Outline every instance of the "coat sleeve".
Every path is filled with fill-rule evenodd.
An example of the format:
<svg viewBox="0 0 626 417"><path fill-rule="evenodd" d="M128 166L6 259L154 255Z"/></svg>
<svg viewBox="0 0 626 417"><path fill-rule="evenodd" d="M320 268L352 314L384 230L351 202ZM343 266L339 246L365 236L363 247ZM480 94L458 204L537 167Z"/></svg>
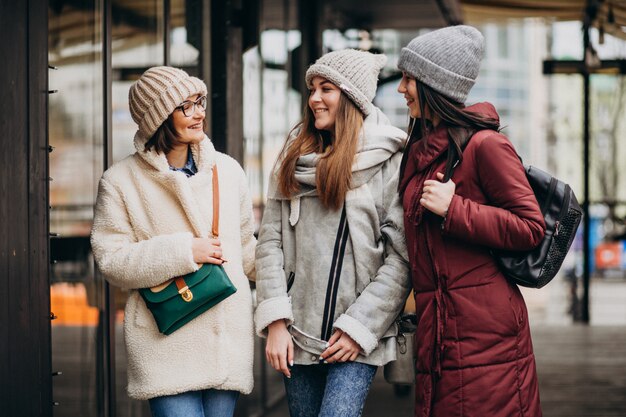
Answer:
<svg viewBox="0 0 626 417"><path fill-rule="evenodd" d="M342 330L361 346L365 355L369 355L377 346L380 339L393 323L403 308L411 287L408 264L408 257L404 232L403 211L397 190L399 171L398 173L398 159L384 168L389 175L384 180L383 194L384 214L380 227L384 242L385 254L384 262L379 268L371 281L348 309L334 322L334 328Z"/></svg>
<svg viewBox="0 0 626 417"><path fill-rule="evenodd" d="M255 255L256 239L254 236L254 231L255 227L254 220L253 208L246 177L242 170L242 178L240 182L240 212L241 218L240 227L242 250L242 260L244 272L250 280L255 280L256 275L255 262Z"/></svg>
<svg viewBox="0 0 626 417"><path fill-rule="evenodd" d="M545 224L536 199L526 177L524 169L511 143L501 135L494 135L482 141L476 151L476 167L481 187L490 204L481 204L459 195L454 195L443 224L444 233L467 242L501 250L528 250L537 246L543 238L545 230Z"/></svg>
<svg viewBox="0 0 626 417"><path fill-rule="evenodd" d="M149 239L138 241L131 225L126 207L118 190L103 177L100 181L91 236L91 243L94 257L99 268L110 283L125 289L147 288L158 285L174 277L183 275L197 270L198 266L194 261L191 247L193 235L189 232L160 235Z"/></svg>
<svg viewBox="0 0 626 417"><path fill-rule="evenodd" d="M256 332L260 336L267 336L267 326L277 320L286 319L288 325L294 322L291 300L287 293L287 287L284 269L284 257L282 247L282 202L274 199L268 199L265 208L259 234L259 239L256 251L256 285L257 307L255 313Z"/></svg>

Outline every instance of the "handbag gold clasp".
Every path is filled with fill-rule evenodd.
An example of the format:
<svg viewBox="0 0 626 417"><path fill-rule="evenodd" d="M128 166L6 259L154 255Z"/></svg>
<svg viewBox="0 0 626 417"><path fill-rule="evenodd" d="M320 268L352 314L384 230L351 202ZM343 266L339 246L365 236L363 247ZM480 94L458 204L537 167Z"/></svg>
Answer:
<svg viewBox="0 0 626 417"><path fill-rule="evenodd" d="M190 302L193 298L193 294L191 291L188 287L189 286L184 286L186 287L180 288L178 292L181 296L184 301L186 302Z"/></svg>

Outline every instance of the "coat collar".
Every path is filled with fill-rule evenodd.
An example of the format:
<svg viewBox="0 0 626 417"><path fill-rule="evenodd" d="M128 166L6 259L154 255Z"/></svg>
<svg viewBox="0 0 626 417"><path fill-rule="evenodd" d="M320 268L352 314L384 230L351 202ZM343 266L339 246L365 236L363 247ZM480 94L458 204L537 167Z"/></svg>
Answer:
<svg viewBox="0 0 626 417"><path fill-rule="evenodd" d="M449 125L445 123L441 123L432 129L426 136L415 143L409 151L414 172L421 172L426 169L443 154L447 151L449 145L448 132ZM466 110L481 115L499 120L499 117L492 103L482 102L467 107Z"/></svg>
<svg viewBox="0 0 626 417"><path fill-rule="evenodd" d="M206 181L207 176L211 178L211 170L216 161L217 152L207 135L201 142L189 146L198 170L197 174L189 178L184 173L171 170L164 154L159 154L153 149L146 152L145 147L146 140L138 132L135 136L134 143L136 150L135 157L140 161L147 173L151 176L165 188L175 195L182 207L193 229L195 236L200 237L206 237L209 233L209 227L195 197L191 182L200 181L210 184L210 181Z"/></svg>
<svg viewBox="0 0 626 417"><path fill-rule="evenodd" d="M448 148L448 126L442 123L433 129L433 131L418 141L410 151L415 165L415 170L418 172L424 171L428 167L444 153Z"/></svg>
<svg viewBox="0 0 626 417"><path fill-rule="evenodd" d="M138 131L135 135L134 144L136 151L136 156L148 165L152 170L154 174L167 177L176 173L170 170L165 154L159 154L153 150L145 152L145 143L148 141ZM209 172L215 163L216 153L215 149L210 139L205 135L204 139L198 143L190 145L191 152L199 172Z"/></svg>

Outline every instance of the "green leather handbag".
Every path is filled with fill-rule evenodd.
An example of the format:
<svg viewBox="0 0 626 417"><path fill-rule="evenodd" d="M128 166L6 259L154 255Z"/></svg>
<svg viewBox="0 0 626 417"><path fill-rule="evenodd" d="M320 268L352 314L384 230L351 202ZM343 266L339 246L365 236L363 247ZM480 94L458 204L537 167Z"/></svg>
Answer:
<svg viewBox="0 0 626 417"><path fill-rule="evenodd" d="M138 289L141 295L152 314L161 333L168 335L236 292L236 288L228 277L222 265L210 264L203 264L197 271L175 278L155 287ZM213 218L212 233L217 238L219 234L219 191L216 165L213 165Z"/></svg>
<svg viewBox="0 0 626 417"><path fill-rule="evenodd" d="M163 290L156 292L149 288L140 289L141 294L154 317L160 332L167 335L172 333L196 317L237 291L221 265L204 264L200 269L175 280L166 286Z"/></svg>

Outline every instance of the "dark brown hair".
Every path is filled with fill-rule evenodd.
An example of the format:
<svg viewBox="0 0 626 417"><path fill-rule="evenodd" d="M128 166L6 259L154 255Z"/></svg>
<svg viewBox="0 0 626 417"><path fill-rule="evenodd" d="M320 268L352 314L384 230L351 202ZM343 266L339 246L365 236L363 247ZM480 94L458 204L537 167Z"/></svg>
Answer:
<svg viewBox="0 0 626 417"><path fill-rule="evenodd" d="M173 125L172 113L171 115L161 124L157 130L147 142L144 147L144 151L147 152L154 148L157 154L163 153L167 155L173 148L173 144L177 142L178 135ZM206 132L208 124L205 117L203 120L203 131Z"/></svg>
<svg viewBox="0 0 626 417"><path fill-rule="evenodd" d="M315 128L314 114L307 104L304 109L302 121L292 129L288 137L297 132L296 137L292 140L285 143L279 159L278 178L278 188L283 195L289 198L299 191L300 186L295 176L295 172L298 158L302 155L313 153L321 154L316 171L316 185L319 197L323 205L328 208L339 209L343 204L346 194L350 187L352 176L352 165L357 151L358 141L363 122L363 113L341 92L337 110L333 136L328 131L321 131Z"/></svg>
<svg viewBox="0 0 626 417"><path fill-rule="evenodd" d="M433 128L431 120L436 119L447 126L448 136L450 149L454 149L457 152L448 152L448 164L457 157L461 162L463 158L462 152L467 142L476 131L488 129L499 131L500 125L497 119L485 116L466 110L464 104L455 101L439 93L428 86L416 80L421 119L411 119L409 126L410 137L405 149L400 169L400 178L403 178L405 168L411 146L417 141L428 134ZM415 129L418 122L420 129ZM429 118L424 117L427 113Z"/></svg>

